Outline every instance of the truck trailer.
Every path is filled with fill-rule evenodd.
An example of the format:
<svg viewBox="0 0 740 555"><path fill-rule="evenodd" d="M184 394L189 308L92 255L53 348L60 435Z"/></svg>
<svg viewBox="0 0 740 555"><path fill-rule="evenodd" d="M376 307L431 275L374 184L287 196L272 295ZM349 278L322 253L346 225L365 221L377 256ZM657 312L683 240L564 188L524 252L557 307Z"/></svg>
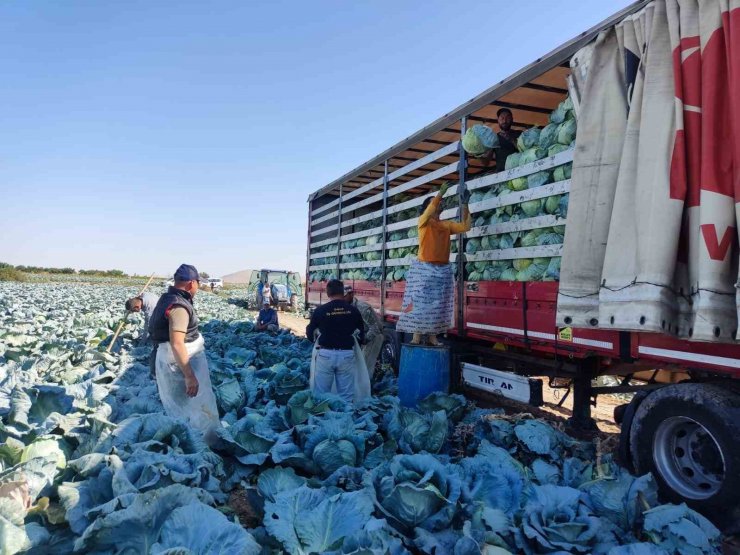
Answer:
<svg viewBox="0 0 740 555"><path fill-rule="evenodd" d="M403 308L405 273L417 252L419 206L445 182L453 182L443 202L442 220L459 215L458 191L471 191L472 230L455 238L450 259L456 271L455 326L446 334L452 350L451 381L463 392L501 395L523 402L542 404L541 382L535 376L566 382L573 396L572 427L593 427L590 409L599 394L633 393L632 400L614 413L621 428L619 453L622 463L636 473L653 472L665 498L686 502L731 530L740 524L740 351L736 336L738 249L735 198L740 185L740 1L638 1L546 55L309 196L306 303L310 307L324 303L326 279L339 278L351 284L356 296L374 306L387 326L382 359L396 364L404 337L394 329ZM501 169L466 154L461 139L473 125L495 126L499 108L509 108L520 135L517 155ZM615 376L612 386L594 385L598 376Z"/></svg>

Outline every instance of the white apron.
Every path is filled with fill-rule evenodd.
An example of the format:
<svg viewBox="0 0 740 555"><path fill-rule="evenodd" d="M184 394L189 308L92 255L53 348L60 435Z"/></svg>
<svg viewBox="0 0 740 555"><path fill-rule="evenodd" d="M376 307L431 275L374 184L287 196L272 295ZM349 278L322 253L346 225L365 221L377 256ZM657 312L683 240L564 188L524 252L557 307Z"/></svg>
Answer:
<svg viewBox="0 0 740 555"><path fill-rule="evenodd" d="M188 421L191 426L202 433L206 442L210 444L215 438L215 431L220 425L215 395L212 388L207 361L205 354L203 337L199 336L194 342L185 343L190 359L190 365L199 383L198 394L194 397L188 397L185 390L185 378L175 360L173 351L169 342L159 343L156 360L156 380L161 401L168 416Z"/></svg>
<svg viewBox="0 0 740 555"><path fill-rule="evenodd" d="M366 365L364 356L357 339L357 334L353 335L354 344L353 348L356 364L355 363L356 372L354 382L354 396L353 401L356 406L371 396L370 372ZM309 386L312 391L314 389L314 385L316 358L318 351L318 337L321 335L317 331L311 358ZM336 393L336 382L332 386L332 393Z"/></svg>

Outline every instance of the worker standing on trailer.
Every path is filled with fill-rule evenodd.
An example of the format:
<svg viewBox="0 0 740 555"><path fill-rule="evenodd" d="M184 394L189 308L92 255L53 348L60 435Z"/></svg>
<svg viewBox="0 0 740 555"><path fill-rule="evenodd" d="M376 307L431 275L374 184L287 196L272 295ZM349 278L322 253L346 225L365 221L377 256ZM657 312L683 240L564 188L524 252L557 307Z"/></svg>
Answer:
<svg viewBox="0 0 740 555"><path fill-rule="evenodd" d="M497 113L497 119L500 130L498 134L499 148L495 149L496 167L496 171L501 173L505 168L506 160L508 156L518 151L516 144L521 132L512 129L513 121L513 114L509 108L500 108Z"/></svg>
<svg viewBox="0 0 740 555"><path fill-rule="evenodd" d="M366 367L371 380L384 340L383 324L379 316L369 303L360 300L355 298L352 286L344 286L344 299L358 310L362 317L365 327L365 343L362 348Z"/></svg>
<svg viewBox="0 0 740 555"><path fill-rule="evenodd" d="M462 217L460 222L440 221L442 209L441 204L449 185L444 182L436 196L425 199L422 205L418 223L419 237L419 248L417 260L412 263L406 278L406 285L401 313L396 326L397 331L413 333L412 344L421 344L426 335L431 345L439 345L436 335L447 332L454 324L454 278L452 266L449 261L450 253L450 236L471 230L472 220L468 205L470 194L465 188L459 197L462 203Z"/></svg>
<svg viewBox="0 0 740 555"><path fill-rule="evenodd" d="M330 393L334 385L338 395L349 402L357 399L356 381L364 376L359 375L358 366L367 374L359 345L365 341L364 323L360 312L344 299L344 282L334 279L327 282L326 291L329 301L315 310L306 329L306 336L315 343L311 367L311 389L318 393ZM319 335L316 340L315 336L317 331Z"/></svg>
<svg viewBox="0 0 740 555"><path fill-rule="evenodd" d="M199 321L192 301L200 286L200 277L194 266L182 264L174 274L174 284L159 300L150 321L149 331L153 341L157 343L156 368L156 377L159 394L166 413L170 416L189 421L191 426L202 433L207 444L212 444L216 438L216 431L220 425L215 395L212 389L204 346L204 341L198 329Z"/></svg>
<svg viewBox="0 0 740 555"><path fill-rule="evenodd" d="M521 132L512 129L513 121L513 114L509 108L500 108L497 113L497 119L500 130L497 134L485 125L473 125L465 134L462 141L463 147L467 154L482 161L484 166L488 166L495 157L496 165L496 172L504 171L507 158L512 154L518 151L516 144Z"/></svg>

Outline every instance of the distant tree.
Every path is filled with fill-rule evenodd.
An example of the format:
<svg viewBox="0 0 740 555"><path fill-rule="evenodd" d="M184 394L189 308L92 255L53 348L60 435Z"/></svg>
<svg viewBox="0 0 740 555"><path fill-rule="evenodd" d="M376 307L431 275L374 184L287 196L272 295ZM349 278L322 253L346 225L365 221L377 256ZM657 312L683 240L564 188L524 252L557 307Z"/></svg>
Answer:
<svg viewBox="0 0 740 555"><path fill-rule="evenodd" d="M18 282L22 281L26 281L26 277L24 273L18 270L11 265L5 264L0 267L0 281L14 281Z"/></svg>
<svg viewBox="0 0 740 555"><path fill-rule="evenodd" d="M204 272L200 272L200 275L201 279L207 279L211 276L208 273Z"/></svg>

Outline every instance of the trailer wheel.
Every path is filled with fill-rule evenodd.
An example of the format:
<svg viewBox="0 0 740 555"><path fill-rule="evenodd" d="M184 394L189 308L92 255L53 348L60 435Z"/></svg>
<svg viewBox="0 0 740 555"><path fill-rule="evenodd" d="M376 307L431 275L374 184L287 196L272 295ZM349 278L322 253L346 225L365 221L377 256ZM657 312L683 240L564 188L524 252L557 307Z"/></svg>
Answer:
<svg viewBox="0 0 740 555"><path fill-rule="evenodd" d="M398 376L398 366L400 359L400 350L401 344L399 335L393 328L384 328L384 342L381 349L380 360L382 365L388 365L392 368L395 375Z"/></svg>
<svg viewBox="0 0 740 555"><path fill-rule="evenodd" d="M650 472L655 476L662 494L673 501L684 501L713 520L721 527L740 522L740 451L737 447L740 442L740 396L731 390L713 384L683 383L664 387L648 395L636 410L630 431L630 445L634 467L639 474Z"/></svg>

